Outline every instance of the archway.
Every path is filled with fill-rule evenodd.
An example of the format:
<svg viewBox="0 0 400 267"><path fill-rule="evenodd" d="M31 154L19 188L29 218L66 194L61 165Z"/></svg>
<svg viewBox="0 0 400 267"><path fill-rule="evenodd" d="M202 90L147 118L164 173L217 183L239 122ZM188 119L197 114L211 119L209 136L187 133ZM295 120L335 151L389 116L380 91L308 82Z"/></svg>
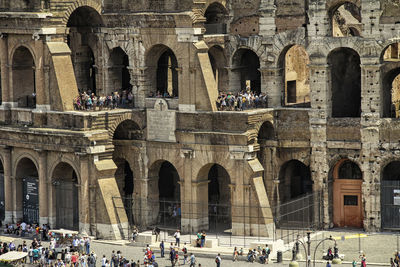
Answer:
<svg viewBox="0 0 400 267"><path fill-rule="evenodd" d="M56 228L60 228L74 230L79 230L79 192L78 188L79 186L77 174L73 168L70 164L63 162L59 162L53 171L52 175L53 195L53 200L55 200Z"/></svg>
<svg viewBox="0 0 400 267"><path fill-rule="evenodd" d="M213 2L215 3L210 4L206 10L204 16L206 19L205 26L206 30L205 34L226 34L227 30L226 19L226 17L228 13L224 6L217 2Z"/></svg>
<svg viewBox="0 0 400 267"><path fill-rule="evenodd" d="M128 219L130 225L135 225L134 216L134 194L133 196L134 190L134 179L133 172L129 163L124 159L118 158L114 160L114 161L117 166L117 169L115 175L116 180L122 200L124 204L125 209Z"/></svg>
<svg viewBox="0 0 400 267"><path fill-rule="evenodd" d="M17 221L22 219L25 223L39 223L39 183L38 172L37 168L35 164L31 159L27 158L22 158L17 164L15 177L16 181L16 210L22 214L22 218L20 217L14 219Z"/></svg>
<svg viewBox="0 0 400 267"><path fill-rule="evenodd" d="M358 165L349 159L341 159L333 168L333 225L340 227L352 227L361 228L363 224L362 193L361 189L362 183L362 173Z"/></svg>
<svg viewBox="0 0 400 267"><path fill-rule="evenodd" d="M260 66L260 62L259 58L256 53L249 49L242 48L236 51L233 57L232 63L233 65L232 72L232 79L230 83L232 88L237 91L252 91L253 93L260 94L261 92L261 74L259 70Z"/></svg>
<svg viewBox="0 0 400 267"><path fill-rule="evenodd" d="M153 222L160 226L169 227L180 228L181 220L180 184L180 177L175 167L169 161L156 161L149 170L149 193L150 205L152 209L150 216L155 216L158 218L153 218Z"/></svg>
<svg viewBox="0 0 400 267"><path fill-rule="evenodd" d="M298 106L300 105L306 107L310 107L310 93L309 72L309 68L308 66L310 62L308 55L306 51L301 45L295 45L288 49L285 55L285 64L284 69L285 91L284 106Z"/></svg>
<svg viewBox="0 0 400 267"><path fill-rule="evenodd" d="M142 132L140 128L134 121L130 120L125 120L118 125L114 132L113 136L113 140L134 140L141 139L142 137Z"/></svg>
<svg viewBox="0 0 400 267"><path fill-rule="evenodd" d="M329 53L328 59L328 63L330 67L331 78L332 112L332 117L360 117L361 113L361 77L360 58L356 51L349 48L338 48Z"/></svg>
<svg viewBox="0 0 400 267"><path fill-rule="evenodd" d="M216 79L217 89L218 91L222 91L227 92L229 89L229 82L227 66L227 62L223 49L219 46L212 46L209 50L208 52L211 64L215 79Z"/></svg>
<svg viewBox="0 0 400 267"><path fill-rule="evenodd" d="M400 161L393 161L386 165L383 169L381 180L381 220L382 228L390 230L393 229L400 229L400 215L399 211L400 199Z"/></svg>
<svg viewBox="0 0 400 267"><path fill-rule="evenodd" d="M221 233L227 231L231 231L232 227L232 221L231 196L230 181L230 177L226 170L220 165L214 163L211 167L208 173L208 198L209 210L208 214L209 226L209 230Z"/></svg>
<svg viewBox="0 0 400 267"><path fill-rule="evenodd" d="M157 90L162 96L167 97L178 97L178 77L177 66L178 68L177 60L172 50L168 49L168 50L161 54L158 60L157 67Z"/></svg>
<svg viewBox="0 0 400 267"><path fill-rule="evenodd" d="M34 59L29 49L23 46L16 49L13 56L12 65L13 97L14 101L18 102L18 107L32 108L36 108L36 91L35 68L35 64Z"/></svg>
<svg viewBox="0 0 400 267"><path fill-rule="evenodd" d="M382 83L383 88L382 89L382 118L400 118L400 66L390 71L383 76Z"/></svg>
<svg viewBox="0 0 400 267"><path fill-rule="evenodd" d="M110 54L109 67L109 77L110 87L114 90L120 90L128 92L132 90L132 86L130 83L129 62L129 58L127 54L119 47L112 49Z"/></svg>
<svg viewBox="0 0 400 267"><path fill-rule="evenodd" d="M360 36L360 32L362 31L361 16L361 8L353 3L349 2L344 3L335 7L330 10L330 18L332 30L332 37L343 37L356 36Z"/></svg>
<svg viewBox="0 0 400 267"><path fill-rule="evenodd" d="M67 25L68 29L69 28L68 43L71 49L75 75L79 91L85 91L88 93L92 93L96 94L97 87L96 82L96 62L93 50L97 42L97 38L96 34L101 26L103 26L103 22L99 13L94 9L88 6L78 7L70 16Z"/></svg>
<svg viewBox="0 0 400 267"><path fill-rule="evenodd" d="M0 221L4 221L5 217L5 185L4 174L4 170L2 162L0 160Z"/></svg>

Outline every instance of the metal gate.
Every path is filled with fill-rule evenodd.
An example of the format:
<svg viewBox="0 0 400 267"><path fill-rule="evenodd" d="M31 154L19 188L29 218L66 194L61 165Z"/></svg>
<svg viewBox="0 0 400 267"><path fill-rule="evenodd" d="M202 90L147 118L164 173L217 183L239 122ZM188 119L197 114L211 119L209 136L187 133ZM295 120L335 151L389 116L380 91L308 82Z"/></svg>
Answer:
<svg viewBox="0 0 400 267"><path fill-rule="evenodd" d="M4 173L0 173L0 219L2 222L5 218L5 200L4 183Z"/></svg>
<svg viewBox="0 0 400 267"><path fill-rule="evenodd" d="M39 209L38 184L39 186L38 178L34 178L30 177L28 178L24 178L23 181L23 218L24 222L29 223L39 223Z"/></svg>
<svg viewBox="0 0 400 267"><path fill-rule="evenodd" d="M59 181L55 182L56 192L56 227L61 228L73 230L79 230L79 216L78 193L78 189L74 182Z"/></svg>
<svg viewBox="0 0 400 267"><path fill-rule="evenodd" d="M383 180L381 183L381 220L383 229L396 229L396 230L400 229L400 181L396 180L392 181Z"/></svg>

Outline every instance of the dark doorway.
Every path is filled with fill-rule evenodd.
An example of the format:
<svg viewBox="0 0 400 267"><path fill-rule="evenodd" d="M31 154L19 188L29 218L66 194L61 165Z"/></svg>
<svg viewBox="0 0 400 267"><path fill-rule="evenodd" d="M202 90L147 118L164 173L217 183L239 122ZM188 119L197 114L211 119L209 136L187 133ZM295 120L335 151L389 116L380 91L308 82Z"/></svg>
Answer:
<svg viewBox="0 0 400 267"><path fill-rule="evenodd" d="M328 62L330 67L331 79L332 107L332 117L360 117L361 113L361 78L360 57L354 50L347 48L338 48L331 52L328 57Z"/></svg>
<svg viewBox="0 0 400 267"><path fill-rule="evenodd" d="M261 74L259 70L260 66L259 58L256 53L248 49L239 49L235 54L233 58L234 70L234 75L239 77L233 77L235 83L239 82L240 91L250 90L254 93L259 94L261 93Z"/></svg>
<svg viewBox="0 0 400 267"><path fill-rule="evenodd" d="M400 213L398 212L400 207L400 161L395 161L388 164L384 169L382 174L381 189L381 210L382 216L381 218L382 228L388 230L400 230Z"/></svg>
<svg viewBox="0 0 400 267"><path fill-rule="evenodd" d="M130 75L128 67L129 67L129 58L127 54L119 47L113 49L110 55L109 78L112 84L112 89L115 90L120 90L120 89L129 91L133 88L130 83Z"/></svg>
<svg viewBox="0 0 400 267"><path fill-rule="evenodd" d="M129 164L126 160L122 159L116 159L115 162L117 166L117 170L115 176L120 193L128 219L130 225L135 225L134 216L134 194L133 196L134 190L134 179L133 172Z"/></svg>
<svg viewBox="0 0 400 267"><path fill-rule="evenodd" d="M61 162L56 167L53 172L52 179L55 190L53 195L56 203L56 227L59 228L74 230L79 230L79 200L78 179L76 174L73 168L67 163Z"/></svg>
<svg viewBox="0 0 400 267"><path fill-rule="evenodd" d="M222 232L230 231L232 227L231 204L231 200L230 179L229 175L223 167L215 163L210 169L208 176L209 183L208 186L209 217L209 231Z"/></svg>
<svg viewBox="0 0 400 267"><path fill-rule="evenodd" d="M158 174L158 181L159 203L159 221L161 225L171 227L180 228L181 220L180 186L179 183L180 179L177 171L173 165L169 161L164 161L161 165Z"/></svg>
<svg viewBox="0 0 400 267"><path fill-rule="evenodd" d="M177 72L178 65L177 60L174 54L171 49L166 50L160 57L157 64L157 90L162 96L167 97L178 97L178 70Z"/></svg>
<svg viewBox="0 0 400 267"><path fill-rule="evenodd" d="M38 172L36 166L33 161L28 158L23 158L18 162L16 171L17 195L16 197L17 201L17 210L22 212L22 218L14 218L17 220L23 219L22 220L27 223L39 223L39 185Z"/></svg>
<svg viewBox="0 0 400 267"><path fill-rule="evenodd" d="M18 107L31 108L36 108L36 98L35 69L35 65L33 57L30 51L26 47L20 46L15 52L13 56L12 66L13 88L13 95L14 101L18 102Z"/></svg>
<svg viewBox="0 0 400 267"><path fill-rule="evenodd" d="M205 14L204 15L206 19L205 26L206 30L205 34L226 34L227 28L226 21L225 23L225 18L227 14L227 12L224 6L219 3L215 2L210 5L209 6L206 10Z"/></svg>

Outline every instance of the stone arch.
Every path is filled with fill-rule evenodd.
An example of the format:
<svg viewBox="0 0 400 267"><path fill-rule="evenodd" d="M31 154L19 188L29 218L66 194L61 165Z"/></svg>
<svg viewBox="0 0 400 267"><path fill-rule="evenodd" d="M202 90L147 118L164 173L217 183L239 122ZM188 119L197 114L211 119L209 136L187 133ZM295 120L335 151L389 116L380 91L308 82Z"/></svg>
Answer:
<svg viewBox="0 0 400 267"><path fill-rule="evenodd" d="M12 64L12 89L14 102L18 102L18 107L36 108L36 64L35 55L30 47L25 45L19 45L13 48L11 60Z"/></svg>
<svg viewBox="0 0 400 267"><path fill-rule="evenodd" d="M360 1L348 0L337 0L335 1L331 1L327 7L330 25L330 30L333 37L338 37L359 36L362 30L361 17L361 5ZM351 35L353 34L359 34L357 35ZM350 29L353 28L353 30Z"/></svg>
<svg viewBox="0 0 400 267"><path fill-rule="evenodd" d="M48 170L49 183L50 182L52 182L52 173L53 175L55 168L61 163L69 164L74 171L77 177L77 184L80 185L81 185L81 178L79 169L74 161L64 157L62 157L62 158L53 162Z"/></svg>
<svg viewBox="0 0 400 267"><path fill-rule="evenodd" d="M276 137L275 131L274 127L273 122L269 121L264 121L266 122L263 122L258 132L258 140L262 139L263 140L274 140Z"/></svg>
<svg viewBox="0 0 400 267"><path fill-rule="evenodd" d="M80 191L78 174L73 166L64 161L59 161L54 167L51 173L52 194L52 198L54 201L50 203L50 208L56 216L56 228L60 228L74 230L79 230L79 214L80 206L79 195Z"/></svg>
<svg viewBox="0 0 400 267"><path fill-rule="evenodd" d="M157 88L152 87L148 88L148 92L154 96L157 94L157 91L161 91L168 94L173 97L179 97L179 64L177 54L168 46L164 44L157 44L152 46L146 51L145 56L145 62L146 66L145 75L149 82L150 86L155 84Z"/></svg>
<svg viewBox="0 0 400 267"><path fill-rule="evenodd" d="M382 66L381 71L382 74L381 79L382 83L381 94L381 117L386 118L399 118L400 114L400 62L390 62L389 64L385 63L385 66Z"/></svg>
<svg viewBox="0 0 400 267"><path fill-rule="evenodd" d="M124 113L115 120L108 129L109 136L111 142L113 139L113 138L115 131L117 128L123 121L128 120L132 120L135 124L139 126L139 129L143 129L144 127L144 126L140 119L135 116L134 114L130 113Z"/></svg>
<svg viewBox="0 0 400 267"><path fill-rule="evenodd" d="M304 163L297 159L293 159L286 162L280 167L279 174L279 181L280 179L279 189L281 198L281 202L285 202L295 198L299 197L308 193L312 192L312 187L313 181L311 175L310 167L305 165Z"/></svg>
<svg viewBox="0 0 400 267"><path fill-rule="evenodd" d="M182 212L181 207L181 177L178 170L173 163L173 161L159 159L150 164L149 163L148 178L148 186L149 190L148 200L153 211L150 217L151 223L154 224L172 227L180 226L180 221Z"/></svg>
<svg viewBox="0 0 400 267"><path fill-rule="evenodd" d="M260 94L262 86L261 73L259 69L261 65L261 61L259 55L251 49L247 48L240 48L235 51L232 57L232 73L230 82L231 90L233 86L233 89L235 92L246 91L248 87L255 93Z"/></svg>
<svg viewBox="0 0 400 267"><path fill-rule="evenodd" d="M117 46L110 51L108 61L108 79L110 83L109 86L112 90L121 89L129 91L132 89L130 73L129 71L130 65L130 61L129 56L126 52L121 46Z"/></svg>
<svg viewBox="0 0 400 267"><path fill-rule="evenodd" d="M113 136L113 140L131 140L142 139L142 132L140 128L136 122L130 119L129 119L122 121L117 127L114 132Z"/></svg>
<svg viewBox="0 0 400 267"><path fill-rule="evenodd" d="M227 30L227 23L226 25L228 12L225 6L220 3L216 1L208 5L204 13L204 16L206 20L204 24L206 30L205 34L226 34Z"/></svg>
<svg viewBox="0 0 400 267"><path fill-rule="evenodd" d="M331 51L328 56L328 64L330 68L330 76L331 74L330 83L330 90L332 101L331 117L360 117L361 113L361 62L359 54L355 50L348 48L338 48Z"/></svg>
<svg viewBox="0 0 400 267"><path fill-rule="evenodd" d="M98 14L102 14L102 8L101 4L94 0L79 0L74 3L70 5L64 13L62 20L64 26L65 25L66 26L71 15L75 10L81 7L89 7L95 10Z"/></svg>
<svg viewBox="0 0 400 267"><path fill-rule="evenodd" d="M36 169L39 170L39 165L35 155L29 152L23 152L25 153L21 153L13 162L15 164L12 164L13 168L12 174L13 172L13 177L16 177L17 166L19 163L23 158L27 158L31 160L35 165Z"/></svg>
<svg viewBox="0 0 400 267"><path fill-rule="evenodd" d="M14 221L24 220L27 223L39 223L39 168L37 162L28 154L23 154L16 160L15 169L15 175L14 175L16 186L16 200L15 204L16 210L18 214Z"/></svg>

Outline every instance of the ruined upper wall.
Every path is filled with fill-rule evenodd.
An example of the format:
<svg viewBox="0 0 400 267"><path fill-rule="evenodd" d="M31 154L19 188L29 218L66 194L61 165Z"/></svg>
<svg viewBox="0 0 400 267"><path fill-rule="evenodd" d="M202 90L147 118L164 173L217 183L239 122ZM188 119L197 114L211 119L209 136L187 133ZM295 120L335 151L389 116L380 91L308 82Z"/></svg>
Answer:
<svg viewBox="0 0 400 267"><path fill-rule="evenodd" d="M382 14L381 18L380 23L385 24L392 24L400 22L400 16L399 18L400 10L400 1L398 0L381 0L381 4Z"/></svg>
<svg viewBox="0 0 400 267"><path fill-rule="evenodd" d="M276 0L276 15L275 19L277 30L277 32L282 32L288 30L296 29L306 23L306 4L304 0L294 0L290 1L284 0Z"/></svg>
<svg viewBox="0 0 400 267"><path fill-rule="evenodd" d="M194 0L128 0L104 0L104 9L106 13L114 13L123 11L128 12L168 12L187 11L191 10L192 5Z"/></svg>

